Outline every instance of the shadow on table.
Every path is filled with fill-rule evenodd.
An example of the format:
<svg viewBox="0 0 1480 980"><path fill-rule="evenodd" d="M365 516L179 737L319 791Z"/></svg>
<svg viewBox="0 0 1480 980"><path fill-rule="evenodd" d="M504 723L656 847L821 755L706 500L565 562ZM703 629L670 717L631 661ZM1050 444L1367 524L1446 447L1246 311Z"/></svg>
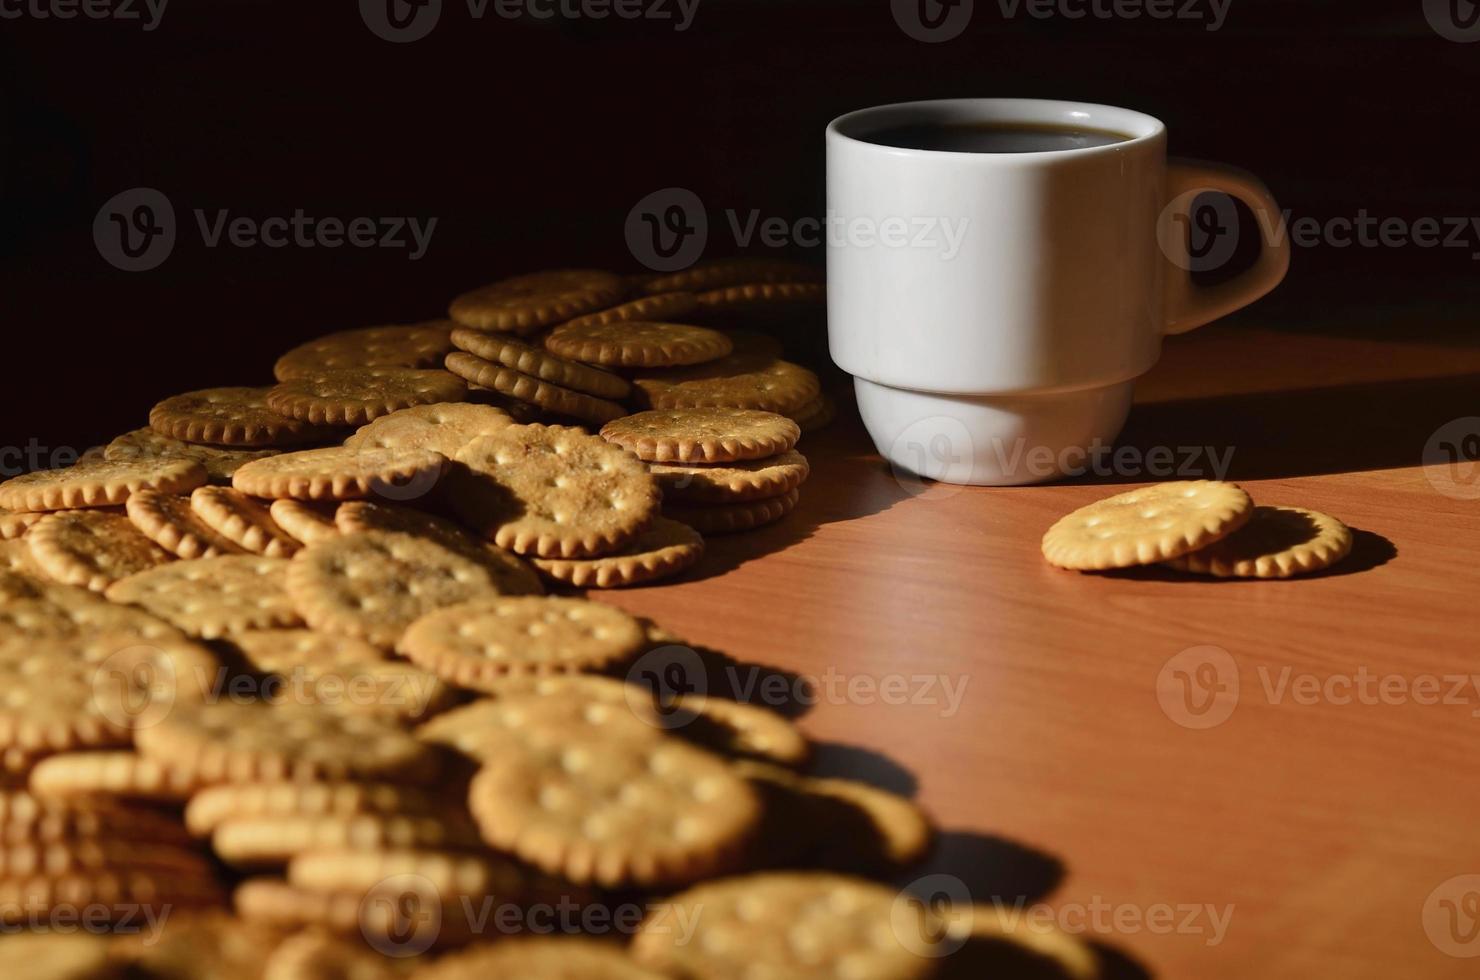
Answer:
<svg viewBox="0 0 1480 980"><path fill-rule="evenodd" d="M1398 556L1398 549L1389 539L1374 532L1353 528L1353 543L1351 552L1331 568L1298 576L1303 580L1339 577L1364 572L1385 564ZM1182 572L1164 565L1149 565L1096 573L1110 577L1135 581L1219 583L1243 583L1266 582L1271 580L1256 578L1222 577Z"/></svg>
<svg viewBox="0 0 1480 980"><path fill-rule="evenodd" d="M1442 426L1456 419L1479 414L1480 373L1461 376L1179 400L1135 405L1116 449L1135 449L1143 462L1154 449L1164 461L1171 452L1170 472L1156 472L1143 464L1116 474L1112 454L1107 464L1071 481L1094 484L1140 483L1156 479L1269 479L1354 472L1414 466L1423 463L1426 448Z"/></svg>

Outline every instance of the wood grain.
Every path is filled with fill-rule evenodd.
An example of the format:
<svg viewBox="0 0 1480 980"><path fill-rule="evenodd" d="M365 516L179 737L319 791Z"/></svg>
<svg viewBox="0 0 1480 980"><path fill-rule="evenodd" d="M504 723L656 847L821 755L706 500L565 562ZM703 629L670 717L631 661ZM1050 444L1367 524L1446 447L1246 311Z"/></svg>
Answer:
<svg viewBox="0 0 1480 980"><path fill-rule="evenodd" d="M1115 950L1128 975L1215 978L1474 976L1475 961L1445 954L1424 931L1425 901L1451 877L1480 872L1480 780L1474 779L1480 718L1478 673L1480 505L1436 492L1420 464L1426 441L1446 421L1478 413L1480 351L1446 345L1313 336L1219 325L1175 341L1143 389L1125 444L1233 448L1229 474L1262 502L1297 504L1333 513L1360 532L1353 556L1329 575L1273 583L1202 580L1154 570L1091 576L1055 570L1041 560L1037 541L1058 515L1147 477L1137 472L1013 490L924 485L881 464L849 406L834 426L802 441L814 469L797 510L779 525L713 542L697 574L673 585L605 593L602 598L654 618L690 642L811 678L820 694L801 722L824 746L820 766L915 793L946 833L929 869L957 874L979 901L999 895L1058 908L1062 923ZM1173 656L1204 645L1228 651L1241 691L1225 722L1202 730L1183 726L1158 697L1158 681ZM1346 683L1387 677L1388 697L1361 704ZM912 703L889 703L879 684L905 677ZM938 678L965 690L953 714ZM1439 703L1420 703L1427 677L1441 685ZM1217 932L1207 906L1230 917Z"/></svg>

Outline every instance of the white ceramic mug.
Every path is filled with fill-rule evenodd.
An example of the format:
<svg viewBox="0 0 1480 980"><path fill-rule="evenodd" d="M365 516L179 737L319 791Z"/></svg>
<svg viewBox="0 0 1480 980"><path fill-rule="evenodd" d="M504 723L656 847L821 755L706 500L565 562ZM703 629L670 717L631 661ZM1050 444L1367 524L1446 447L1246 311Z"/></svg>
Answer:
<svg viewBox="0 0 1480 980"><path fill-rule="evenodd" d="M1191 282L1186 223L1196 194L1213 189L1241 199L1262 216L1278 216L1278 207L1259 180L1229 167L1166 160L1166 129L1158 119L1130 110L1084 103L1011 99L962 99L884 105L839 116L827 127L828 331L832 358L854 378L860 413L878 449L891 463L932 479L976 485L1018 485L1056 478L1117 437L1128 413L1134 381L1158 360L1162 336L1190 330L1256 300L1279 284L1289 266L1287 235L1269 236L1253 266L1216 286L1201 288ZM1107 145L1036 152L962 152L894 147L858 138L896 125L1017 124L1112 131L1130 137Z"/></svg>

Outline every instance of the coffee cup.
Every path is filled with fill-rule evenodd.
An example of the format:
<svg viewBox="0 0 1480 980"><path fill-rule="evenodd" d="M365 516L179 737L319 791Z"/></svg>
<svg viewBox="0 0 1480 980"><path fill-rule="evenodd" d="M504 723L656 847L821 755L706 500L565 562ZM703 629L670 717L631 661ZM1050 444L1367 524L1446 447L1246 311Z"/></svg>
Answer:
<svg viewBox="0 0 1480 980"><path fill-rule="evenodd" d="M1022 485L1063 477L1099 448L1112 446L1128 415L1135 381L1158 361L1163 337L1192 329L1249 304L1280 284L1289 266L1287 236L1269 235L1251 266L1210 286L1193 282L1189 230L1199 193L1221 191L1265 216L1281 213L1267 189L1253 176L1223 165L1167 159L1165 125L1140 112L1088 103L1015 99L960 99L892 104L849 113L832 121L826 130L828 337L833 361L853 376L860 414L880 453L895 466L934 480L972 485Z"/></svg>

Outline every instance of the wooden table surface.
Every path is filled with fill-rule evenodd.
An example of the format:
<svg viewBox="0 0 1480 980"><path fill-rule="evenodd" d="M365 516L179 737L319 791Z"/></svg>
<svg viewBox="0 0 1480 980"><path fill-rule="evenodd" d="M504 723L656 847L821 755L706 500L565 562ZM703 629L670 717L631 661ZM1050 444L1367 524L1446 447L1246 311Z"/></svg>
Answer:
<svg viewBox="0 0 1480 980"><path fill-rule="evenodd" d="M1480 351L1425 330L1315 336L1245 318L1168 341L1162 362L1140 387L1124 445L1233 449L1229 474L1262 502L1304 505L1336 515L1359 532L1355 552L1336 573L1293 581L1221 582L1152 571L1088 576L1050 568L1039 555L1039 536L1062 513L1151 477L1140 471L1040 487L1000 489L921 484L881 463L849 404L836 424L802 443L814 469L797 510L778 526L713 542L699 575L676 584L604 594L603 599L655 618L691 643L733 656L741 685L775 667L773 694L803 692L804 728L823 744L819 767L914 794L943 832L927 871L954 874L975 900L1042 903L1060 924L1110 948L1124 975L1214 978L1474 977L1480 953L1480 876L1480 787L1475 760L1480 750L1480 535L1479 468L1425 469L1424 447L1444 423L1480 413Z"/></svg>

